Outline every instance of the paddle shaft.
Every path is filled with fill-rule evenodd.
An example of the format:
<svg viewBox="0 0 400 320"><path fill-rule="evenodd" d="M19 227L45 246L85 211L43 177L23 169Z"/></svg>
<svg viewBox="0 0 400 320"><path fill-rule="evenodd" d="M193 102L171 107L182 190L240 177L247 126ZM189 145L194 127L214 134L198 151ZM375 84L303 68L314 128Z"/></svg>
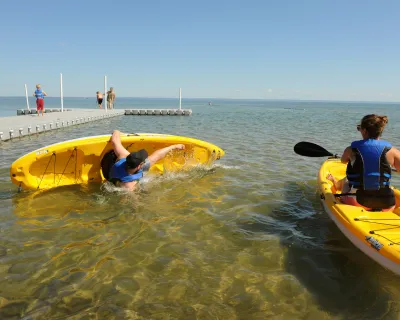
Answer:
<svg viewBox="0 0 400 320"><path fill-rule="evenodd" d="M310 157L330 157L339 158L338 154L333 154L319 145L309 142L303 142L305 141L297 143L294 147L294 152L300 155ZM392 171L397 172L397 168L392 168L391 167Z"/></svg>

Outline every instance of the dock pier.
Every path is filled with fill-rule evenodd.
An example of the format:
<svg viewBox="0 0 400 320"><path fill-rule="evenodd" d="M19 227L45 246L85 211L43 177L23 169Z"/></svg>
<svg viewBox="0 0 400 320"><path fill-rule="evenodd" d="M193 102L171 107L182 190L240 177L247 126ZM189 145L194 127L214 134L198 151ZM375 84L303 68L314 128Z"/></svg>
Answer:
<svg viewBox="0 0 400 320"><path fill-rule="evenodd" d="M188 116L192 114L192 110L190 109L126 109L124 114L127 115L136 115L141 116L145 115L150 116L167 116L165 115L174 116Z"/></svg>
<svg viewBox="0 0 400 320"><path fill-rule="evenodd" d="M21 109L17 110L17 116L4 117L0 118L0 141L4 141L29 135L38 134L49 131L101 120L113 117L126 115L149 116L188 116L192 114L192 109L109 109L106 111L103 109L64 109L62 113L60 109L45 109L45 116L37 115L36 110Z"/></svg>
<svg viewBox="0 0 400 320"><path fill-rule="evenodd" d="M70 109L64 108L63 99L63 94L62 75L60 72L60 92L61 108L45 108L43 117L39 115L36 109L30 108L29 103L27 86L25 83L25 92L27 109L17 109L17 116L0 117L0 142L31 135L72 126L91 122L113 117L124 115L153 116L188 116L192 114L192 109L182 109L182 91L180 87L179 92L179 109L111 109ZM104 92L107 92L107 75L104 78ZM107 101L107 95L105 94L104 100Z"/></svg>
<svg viewBox="0 0 400 320"><path fill-rule="evenodd" d="M64 112L46 112L44 116L27 113L23 115L19 109L16 116L0 117L0 141L6 141L12 139L35 134L72 126L124 115L124 110L113 109L106 112L104 110L94 109L68 109L64 109Z"/></svg>

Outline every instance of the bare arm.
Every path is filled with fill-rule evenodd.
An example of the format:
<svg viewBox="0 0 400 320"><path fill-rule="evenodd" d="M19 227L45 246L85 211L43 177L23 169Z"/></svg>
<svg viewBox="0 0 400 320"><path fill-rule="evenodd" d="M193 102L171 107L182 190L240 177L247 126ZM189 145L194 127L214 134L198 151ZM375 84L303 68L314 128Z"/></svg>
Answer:
<svg viewBox="0 0 400 320"><path fill-rule="evenodd" d="M164 158L168 153L169 152L176 149L182 150L186 148L185 147L183 144L176 144L168 147L167 147L157 150L151 154L148 158L150 162L151 165Z"/></svg>
<svg viewBox="0 0 400 320"><path fill-rule="evenodd" d="M392 146L391 150L393 153L394 158L393 165L399 173L400 171L400 151L397 149L393 147Z"/></svg>
<svg viewBox="0 0 400 320"><path fill-rule="evenodd" d="M110 140L113 146L114 151L118 159L119 160L123 158L125 158L130 154L123 146L121 142L120 135L120 131L118 130L114 130Z"/></svg>
<svg viewBox="0 0 400 320"><path fill-rule="evenodd" d="M352 152L352 148L350 146L346 148L343 153L341 157L341 162L346 164L350 161L350 157Z"/></svg>
<svg viewBox="0 0 400 320"><path fill-rule="evenodd" d="M47 96L47 93L43 91L41 92L45 95L43 96Z"/></svg>
<svg viewBox="0 0 400 320"><path fill-rule="evenodd" d="M120 183L119 186L126 189L130 191L134 191L137 184L137 181L131 181L133 182Z"/></svg>

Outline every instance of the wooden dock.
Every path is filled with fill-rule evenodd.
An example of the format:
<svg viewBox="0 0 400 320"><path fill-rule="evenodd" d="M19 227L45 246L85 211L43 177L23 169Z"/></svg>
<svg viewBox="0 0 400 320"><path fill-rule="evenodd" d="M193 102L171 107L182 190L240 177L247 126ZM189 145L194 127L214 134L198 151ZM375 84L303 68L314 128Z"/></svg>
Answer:
<svg viewBox="0 0 400 320"><path fill-rule="evenodd" d="M106 110L107 112L103 109L67 109L62 112L46 112L43 116L35 114L27 114L0 118L0 141L4 141L29 135L45 132L62 128L106 119L112 117L124 115L125 111L121 109Z"/></svg>

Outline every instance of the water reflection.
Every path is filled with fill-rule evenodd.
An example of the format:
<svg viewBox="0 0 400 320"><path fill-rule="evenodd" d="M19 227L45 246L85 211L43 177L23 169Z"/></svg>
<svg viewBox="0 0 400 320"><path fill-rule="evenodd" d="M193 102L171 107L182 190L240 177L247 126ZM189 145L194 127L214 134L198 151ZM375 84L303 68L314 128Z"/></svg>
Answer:
<svg viewBox="0 0 400 320"><path fill-rule="evenodd" d="M124 117L44 134L14 143L0 144L0 199L2 207L0 211L0 319L223 319L396 319L398 314L399 278L376 264L350 244L324 212L316 194L315 176L323 159L304 159L293 153L293 145L302 140L315 141L335 153L343 150L345 142L358 139L358 131L336 131L334 140L329 128L336 125L352 128L366 112L375 113L376 106L305 103L295 104L307 110L284 110L282 106L292 107L293 103L270 102L268 106L237 106L230 102L213 109L197 108L193 117ZM212 142L224 148L228 152L211 172L199 170L183 175L168 175L159 179L144 181L139 194L129 195L104 185L74 186L41 193L16 193L16 188L9 181L9 166L16 158L37 147L68 139L111 132L115 127L127 132L140 131L159 132L189 136ZM396 141L398 131L388 128L385 137L390 141ZM398 123L396 110L387 108L391 125ZM395 178L394 185L400 185L400 178Z"/></svg>
<svg viewBox="0 0 400 320"><path fill-rule="evenodd" d="M320 308L312 308L311 312L315 318L372 319L396 319L397 313L391 293L385 287L381 274L387 275L387 271L373 261L350 243L325 213L315 190L315 182L301 183L294 181L285 185L285 202L273 209L267 208L264 213L260 212L260 216L249 216L246 221L238 222L238 227L246 232L249 237L263 241L275 235L279 238L279 244L285 252L283 260L284 269L287 274L280 281L280 295L286 296L288 304L284 314L286 318L297 317L307 310L303 303L307 303L307 296L318 304ZM398 282L399 278L393 274L390 282ZM305 293L301 288L307 289Z"/></svg>
<svg viewBox="0 0 400 320"><path fill-rule="evenodd" d="M21 193L13 198L15 221L12 232L15 242L9 244L10 254L0 261L8 278L1 282L0 294L4 299L2 314L10 316L54 317L77 314L81 315L94 313L101 317L111 314L115 317L129 317L137 313L145 318L172 313L179 318L204 313L226 314L226 305L211 312L199 303L199 292L213 292L206 300L216 295L215 288L211 290L204 280L208 278L218 284L219 276L209 264L219 263L220 248L217 242L225 239L215 231L221 227L204 209L191 210L193 202L202 203L207 199L208 210L221 201L214 189L219 186L222 173L215 169L209 170L199 168L182 177L178 174L147 181L143 187L144 192L134 197L104 190L98 186L70 186L47 191ZM16 304L11 300L18 296L21 301ZM216 274L207 277L208 271Z"/></svg>

